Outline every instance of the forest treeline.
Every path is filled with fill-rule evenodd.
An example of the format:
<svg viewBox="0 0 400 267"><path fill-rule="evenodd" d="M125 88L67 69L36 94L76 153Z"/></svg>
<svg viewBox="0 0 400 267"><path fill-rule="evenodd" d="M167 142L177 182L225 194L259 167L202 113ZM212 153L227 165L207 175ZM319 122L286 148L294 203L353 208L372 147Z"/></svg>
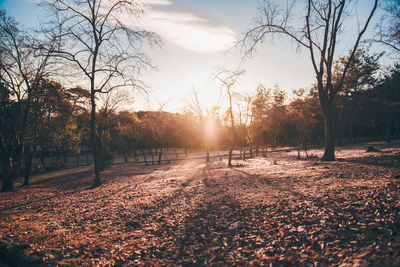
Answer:
<svg viewBox="0 0 400 267"><path fill-rule="evenodd" d="M195 150L205 150L228 149L233 140L232 128L227 111L218 112L214 110L200 117L189 105L180 113L173 113L162 111L142 111L118 110L117 101L109 101L96 113L99 121L98 134L103 141L102 168L109 163L115 153L121 155L127 160L129 156L135 159L140 155L151 154L158 159L163 150L170 148L183 148L186 153ZM293 90L293 95L289 100L287 93L278 87L268 88L261 85L253 93L245 95L238 93L234 94L233 100L237 107L234 111L236 139L236 148L248 149L247 157L258 154L260 148L271 148L279 146L294 146L304 148L317 144L323 144L324 128L316 87ZM345 82L344 89L339 95L336 104L337 116L336 127L338 135L338 142L354 142L358 140L377 139L389 141L400 134L400 65L395 65L384 73L380 72L378 61L380 55L371 55L360 49ZM89 95L86 89L79 87L69 88L59 82L41 78L36 91L29 100L30 110L28 118L29 122L23 130L25 135L24 153L22 173L25 177L25 183L28 184L33 158L39 158L45 164L45 159L51 156L59 159L88 152L90 148L90 120ZM0 113L2 122L1 126L5 143L12 145L18 130L18 125L23 125L24 116L21 116L19 105L26 104L27 100L17 103L11 89L1 83L0 88L1 100ZM214 125L211 139L207 125L211 120ZM3 155L2 172L6 171ZM336 67L340 70L341 64L339 59Z"/></svg>

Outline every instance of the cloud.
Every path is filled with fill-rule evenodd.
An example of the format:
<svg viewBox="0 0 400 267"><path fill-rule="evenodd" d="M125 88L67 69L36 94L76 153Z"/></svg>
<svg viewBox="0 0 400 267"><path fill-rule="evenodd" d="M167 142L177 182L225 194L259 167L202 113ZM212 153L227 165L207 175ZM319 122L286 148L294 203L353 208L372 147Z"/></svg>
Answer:
<svg viewBox="0 0 400 267"><path fill-rule="evenodd" d="M162 9L150 9L145 16L143 24L145 28L158 34L166 41L188 50L200 53L210 53L224 50L230 48L235 39L235 32L229 28L217 22L200 16L194 13L187 11L177 11ZM167 0L153 0L150 2L154 5L170 5L173 3Z"/></svg>
<svg viewBox="0 0 400 267"><path fill-rule="evenodd" d="M171 1L167 0L150 0L147 2L151 5L156 6L167 6L172 4Z"/></svg>

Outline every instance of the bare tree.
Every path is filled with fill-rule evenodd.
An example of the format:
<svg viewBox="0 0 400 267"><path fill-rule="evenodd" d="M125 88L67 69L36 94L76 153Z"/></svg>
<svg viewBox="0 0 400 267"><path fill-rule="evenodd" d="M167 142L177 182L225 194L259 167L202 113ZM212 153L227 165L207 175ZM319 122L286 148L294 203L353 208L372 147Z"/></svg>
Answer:
<svg viewBox="0 0 400 267"><path fill-rule="evenodd" d="M5 95L3 95L1 100L0 125L0 157L3 168L3 174L2 191L7 191L12 190L14 181L23 166L26 165L29 170L33 155L36 150L32 143L38 129L34 125L34 118L37 112L32 112L39 96L38 91L40 87L42 79L49 75L50 63L50 54L42 49L44 43L39 44L39 40L28 31L23 30L14 19L8 16L4 11L0 10L0 83L5 89ZM52 42L48 42L48 46L51 47ZM27 185L29 180L24 180Z"/></svg>
<svg viewBox="0 0 400 267"><path fill-rule="evenodd" d="M298 12L302 12L304 10L295 6L295 0L287 1L282 1L264 0L262 4L259 8L259 16L255 20L255 26L248 31L237 45L241 46L245 56L251 56L255 50L255 47L264 40L267 35L272 35L279 34L288 37L296 42L299 47L304 47L309 51L311 63L315 72L317 81L320 104L324 118L325 134L325 150L322 159L329 161L335 159L335 97L342 87L347 71L362 38L374 14L378 4L378 0L374 0L370 13L356 36L348 58L338 83L332 84L333 66L335 61L337 46L341 38L341 34L343 29L349 22L344 23L346 18L350 18L351 13L356 11L354 1L338 0L319 1L315 0L309 0L305 1L305 15L300 17Z"/></svg>
<svg viewBox="0 0 400 267"><path fill-rule="evenodd" d="M233 93L233 88L236 84L240 76L244 74L244 70L230 71L226 69L220 69L215 75L215 79L221 82L222 86L225 87L227 95L229 102L228 112L231 124L230 126L233 138L229 152L228 159L228 167L232 167L232 156L233 150L236 144L237 138L237 132L235 126L235 121L233 111L233 99L232 101Z"/></svg>
<svg viewBox="0 0 400 267"><path fill-rule="evenodd" d="M379 42L393 49L396 53L400 53L400 0L386 0L383 4L383 9L386 11L379 22L376 26L378 32L377 37L375 41Z"/></svg>
<svg viewBox="0 0 400 267"><path fill-rule="evenodd" d="M100 185L101 158L102 144L98 134L98 124L96 116L96 95L122 88L145 89L145 85L138 79L142 69L151 66L149 60L145 55L138 52L139 47L145 42L152 44L159 42L153 33L142 30L135 26L135 22L143 12L145 7L137 1L115 0L44 0L41 4L48 9L49 17L55 19L50 21L48 32L51 36L57 38L59 42L59 47L53 50L52 54L64 60L65 66L71 66L70 70L76 73L80 80L83 76L87 83L83 85L90 89L91 112L90 126L92 150L95 166L95 186Z"/></svg>

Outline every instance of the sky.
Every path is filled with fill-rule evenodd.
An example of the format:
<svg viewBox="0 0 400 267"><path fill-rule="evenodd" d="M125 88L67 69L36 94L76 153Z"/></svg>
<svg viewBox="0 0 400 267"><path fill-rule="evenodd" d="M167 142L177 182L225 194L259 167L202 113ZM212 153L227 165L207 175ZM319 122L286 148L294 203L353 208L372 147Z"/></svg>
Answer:
<svg viewBox="0 0 400 267"><path fill-rule="evenodd" d="M142 76L143 81L149 86L150 93L148 99L142 95L136 93L134 102L129 105L130 109L137 110L162 108L167 111L178 112L184 109L185 100L189 98L193 89L197 91L201 103L205 109L218 103L220 86L213 76L219 66L232 70L241 69L247 72L240 78L234 90L244 93L253 93L259 84L263 84L266 88L271 88L277 84L290 95L292 89L308 87L314 82L314 73L306 50L297 51L295 44L286 39L264 42L257 50L256 55L243 61L239 51L232 49L233 43L242 38L243 34L250 26L252 20L256 14L258 0L151 0L152 8L148 10L142 18L141 25L147 30L155 32L162 38L163 44L159 47L145 50L156 69L149 71ZM39 0L0 0L0 8L3 8L18 21L25 25L32 26L37 25L43 15L35 4Z"/></svg>

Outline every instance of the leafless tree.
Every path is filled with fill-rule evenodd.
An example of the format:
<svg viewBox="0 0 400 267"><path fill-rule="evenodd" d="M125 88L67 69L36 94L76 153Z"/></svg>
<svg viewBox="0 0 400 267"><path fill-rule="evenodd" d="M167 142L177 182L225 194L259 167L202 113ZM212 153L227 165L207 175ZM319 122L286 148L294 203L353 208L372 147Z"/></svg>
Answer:
<svg viewBox="0 0 400 267"><path fill-rule="evenodd" d="M92 150L95 164L95 186L100 185L101 155L102 142L98 134L98 124L96 116L96 95L123 88L140 89L145 90L146 85L138 78L143 68L151 67L149 59L143 54L138 52L140 47L145 43L153 44L158 42L157 36L150 32L138 28L136 22L144 11L145 6L137 1L115 0L43 0L42 5L48 9L49 18L54 18L49 23L48 34L59 41L59 46L53 50L52 54L63 60L69 71L76 72L77 77L86 81L83 85L88 87L90 91L91 111L90 129Z"/></svg>
<svg viewBox="0 0 400 267"><path fill-rule="evenodd" d="M325 150L322 159L329 161L335 159L335 97L342 87L348 67L353 59L355 53L363 36L367 29L378 5L378 0L374 0L369 13L363 25L359 25L360 31L355 35L355 39L352 45L350 55L338 81L333 83L332 79L334 62L337 57L336 52L338 43L343 39L343 30L346 26L351 25L349 21L344 20L351 18L352 13L356 12L356 1L336 0L321 1L317 0L307 0L302 7L296 6L295 0L283 1L264 0L259 8L259 16L254 20L255 26L248 31L237 45L241 47L245 56L251 56L254 52L257 45L264 41L265 37L278 34L288 37L298 44L298 46L306 48L309 52L311 63L315 72L317 81L319 98L324 119L325 131Z"/></svg>
<svg viewBox="0 0 400 267"><path fill-rule="evenodd" d="M41 80L50 75L50 54L42 49L45 44L32 35L32 31L25 30L12 18L7 15L4 11L0 10L0 84L4 85L5 91L1 97L0 132L0 157L3 168L3 175L2 190L7 191L11 190L15 179L24 165L30 170L30 165L35 149L31 142L37 132L37 128L34 124L33 117L34 102L38 99L38 92ZM51 47L53 43L50 41L46 46ZM30 181L25 179L27 185Z"/></svg>
<svg viewBox="0 0 400 267"><path fill-rule="evenodd" d="M237 83L240 76L244 74L244 71L242 70L231 71L226 69L219 69L215 75L215 79L219 81L225 89L226 91L229 102L228 112L231 124L230 126L233 138L229 152L228 159L228 167L232 167L232 156L233 150L236 144L237 138L237 132L235 126L235 120L233 112L233 88Z"/></svg>
<svg viewBox="0 0 400 267"><path fill-rule="evenodd" d="M391 48L398 54L400 51L400 0L387 0L383 2L383 8L385 12L378 24L376 26L378 33L376 36L375 41L379 42Z"/></svg>

